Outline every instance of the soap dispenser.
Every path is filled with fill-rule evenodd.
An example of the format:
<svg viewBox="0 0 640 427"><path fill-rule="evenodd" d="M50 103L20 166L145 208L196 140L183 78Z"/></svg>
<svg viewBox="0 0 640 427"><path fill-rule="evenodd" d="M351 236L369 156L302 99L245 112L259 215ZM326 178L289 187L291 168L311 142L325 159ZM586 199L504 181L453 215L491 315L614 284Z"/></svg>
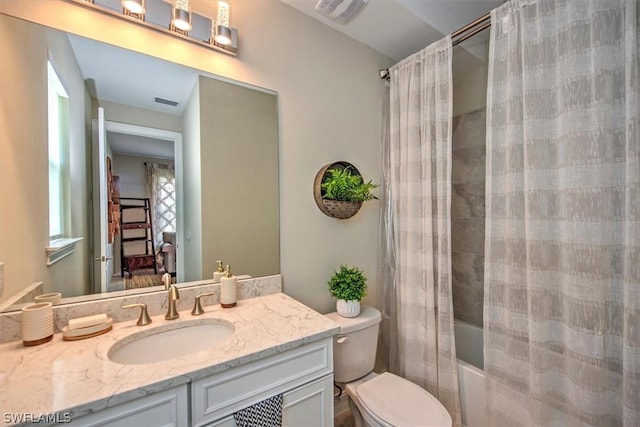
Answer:
<svg viewBox="0 0 640 427"><path fill-rule="evenodd" d="M221 260L217 260L217 265L218 263L217 269L213 274L213 279L214 283L217 283L221 281L219 280L225 276L225 272L223 268L223 264Z"/></svg>
<svg viewBox="0 0 640 427"><path fill-rule="evenodd" d="M228 264L224 273L224 277L220 278L220 300L222 308L230 308L236 306L236 277L231 275L230 267Z"/></svg>

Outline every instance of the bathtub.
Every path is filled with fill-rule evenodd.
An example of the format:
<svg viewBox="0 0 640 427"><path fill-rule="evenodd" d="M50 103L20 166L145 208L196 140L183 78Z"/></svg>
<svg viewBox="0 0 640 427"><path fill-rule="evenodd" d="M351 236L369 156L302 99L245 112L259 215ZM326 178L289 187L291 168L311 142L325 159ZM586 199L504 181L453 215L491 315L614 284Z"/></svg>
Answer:
<svg viewBox="0 0 640 427"><path fill-rule="evenodd" d="M462 422L465 427L486 427L485 414L485 395L483 365L483 331L480 327L455 319L455 341L458 364L459 389L461 402Z"/></svg>

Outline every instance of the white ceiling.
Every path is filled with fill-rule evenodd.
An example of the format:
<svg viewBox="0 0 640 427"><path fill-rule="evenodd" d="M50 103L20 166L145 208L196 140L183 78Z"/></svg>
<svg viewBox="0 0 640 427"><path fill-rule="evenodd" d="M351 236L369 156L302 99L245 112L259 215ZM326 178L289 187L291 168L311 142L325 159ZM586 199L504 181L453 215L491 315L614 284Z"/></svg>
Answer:
<svg viewBox="0 0 640 427"><path fill-rule="evenodd" d="M102 101L108 101L173 115L181 116L191 93L199 72L187 67L74 35L68 34L68 37L85 80L89 80L93 91L93 96ZM173 142L152 138L108 132L107 139L113 153L138 156L144 156L168 159L174 158ZM155 96L178 102L176 107L154 102Z"/></svg>
<svg viewBox="0 0 640 427"><path fill-rule="evenodd" d="M316 0L280 0L292 7L386 55L395 61L399 61L422 49L432 43L451 33L503 3L505 0L368 0L367 6L349 23L345 25L338 24L315 11ZM485 47L479 46L478 40L466 44L460 52L456 51L458 61L454 65L454 72L457 65L467 67L481 64L486 56Z"/></svg>

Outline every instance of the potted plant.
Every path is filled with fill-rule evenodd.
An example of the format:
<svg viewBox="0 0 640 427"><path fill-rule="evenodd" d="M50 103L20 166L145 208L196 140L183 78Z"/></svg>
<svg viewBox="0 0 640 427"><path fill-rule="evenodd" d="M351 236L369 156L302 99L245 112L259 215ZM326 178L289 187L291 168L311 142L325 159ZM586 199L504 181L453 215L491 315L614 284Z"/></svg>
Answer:
<svg viewBox="0 0 640 427"><path fill-rule="evenodd" d="M367 291L366 278L361 270L356 267L350 267L345 265L341 265L339 270L335 272L328 283L329 287L329 291L332 296L338 299L336 307L338 314L344 317L356 317L360 312L360 300L366 295Z"/></svg>
<svg viewBox="0 0 640 427"><path fill-rule="evenodd" d="M348 218L355 215L365 201L373 200L378 198L371 191L379 186L371 181L365 183L359 172L350 164L346 164L339 163L333 165L323 173L322 180L320 185L322 202L325 213L331 216L342 219Z"/></svg>

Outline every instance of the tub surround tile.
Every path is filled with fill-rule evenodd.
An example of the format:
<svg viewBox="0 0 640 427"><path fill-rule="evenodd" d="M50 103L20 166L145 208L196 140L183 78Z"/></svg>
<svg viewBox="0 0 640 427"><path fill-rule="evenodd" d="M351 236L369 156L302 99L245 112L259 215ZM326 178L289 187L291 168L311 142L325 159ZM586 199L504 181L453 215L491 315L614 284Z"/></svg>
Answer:
<svg viewBox="0 0 640 427"><path fill-rule="evenodd" d="M122 293L115 297L74 303L67 303L53 307L54 319L54 332L59 333L68 323L69 319L101 313L105 313L116 322L135 320L138 316L138 310L128 310L122 309L123 305L135 303L147 303L149 315L152 316L166 313L167 307L167 291L162 287L154 287L156 291L132 295L128 292ZM214 284L210 281L189 282L188 286L178 285L180 298L177 302L178 311L191 310L196 296L206 292L212 292L216 294L202 300L204 308L220 303L220 283ZM237 286L237 300L242 300L259 296L275 294L281 292L282 288L281 275L270 276L240 280ZM21 341L21 311L0 313L0 343L15 341Z"/></svg>
<svg viewBox="0 0 640 427"><path fill-rule="evenodd" d="M483 326L483 290L478 288L458 286L454 285L452 290L453 296L454 317L458 319L482 328Z"/></svg>
<svg viewBox="0 0 640 427"><path fill-rule="evenodd" d="M459 252L466 252L480 255L484 255L484 248L485 222L484 218L453 218L452 223L452 251Z"/></svg>
<svg viewBox="0 0 640 427"><path fill-rule="evenodd" d="M486 152L484 146L474 146L458 149L454 149L452 153L452 183L456 184L472 182L484 182L485 176L485 166Z"/></svg>
<svg viewBox="0 0 640 427"><path fill-rule="evenodd" d="M455 317L481 327L483 320L483 312L484 239L486 152L486 109L471 112L459 115L453 118L452 153L452 271L453 301Z"/></svg>
<svg viewBox="0 0 640 427"><path fill-rule="evenodd" d="M454 149L476 146L485 146L486 138L486 109L480 109L475 111L455 116L452 123L452 145Z"/></svg>
<svg viewBox="0 0 640 427"><path fill-rule="evenodd" d="M23 347L20 341L1 344L2 362L0 369L0 399L5 413L40 413L45 414L70 412L74 418L211 375L335 335L339 330L339 325L282 293L239 300L238 305L230 309L223 309L218 305L207 305L204 316L195 317L190 315L190 310L181 309L179 320L166 321L163 314L152 315L152 325L137 327L134 320L115 323L112 331L100 336L80 341L63 341L61 334L56 334L50 343L34 347ZM110 361L107 356L109 348L120 340L132 334L147 331L151 333L154 327L185 320L219 318L235 325L235 334L219 346L183 357L149 364L135 365L122 365Z"/></svg>
<svg viewBox="0 0 640 427"><path fill-rule="evenodd" d="M470 182L462 184L452 184L452 202L451 213L453 218L484 218L485 214L485 184L484 180L476 182Z"/></svg>

